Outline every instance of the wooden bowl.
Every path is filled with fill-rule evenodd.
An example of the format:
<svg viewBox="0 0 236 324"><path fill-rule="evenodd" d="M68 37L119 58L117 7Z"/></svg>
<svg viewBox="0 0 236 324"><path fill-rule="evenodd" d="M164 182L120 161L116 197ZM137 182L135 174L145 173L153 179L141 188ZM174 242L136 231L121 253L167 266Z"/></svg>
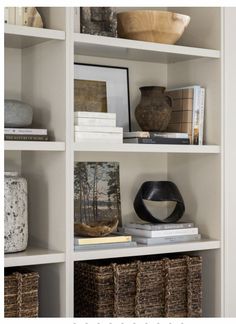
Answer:
<svg viewBox="0 0 236 324"><path fill-rule="evenodd" d="M118 223L118 219L114 218L113 220L107 221L99 221L92 223L88 224L82 223L74 223L74 231L75 235L83 236L88 237L95 237L106 236L117 230Z"/></svg>
<svg viewBox="0 0 236 324"><path fill-rule="evenodd" d="M170 44L175 44L176 42L181 36L188 25L190 20L189 16L181 14L164 11L144 10L139 10L135 11L117 13L117 25L118 37L129 39L145 41L161 43Z"/></svg>

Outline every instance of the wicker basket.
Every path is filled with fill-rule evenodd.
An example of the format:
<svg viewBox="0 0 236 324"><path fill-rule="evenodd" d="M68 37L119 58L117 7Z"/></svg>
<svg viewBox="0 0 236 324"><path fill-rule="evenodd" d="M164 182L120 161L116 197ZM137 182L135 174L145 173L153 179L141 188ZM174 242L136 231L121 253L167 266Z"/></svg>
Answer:
<svg viewBox="0 0 236 324"><path fill-rule="evenodd" d="M75 262L75 285L74 289L75 299L75 316L78 317L200 317L202 312L201 306L202 300L202 261L201 257L196 257L183 256L175 258L167 258L159 259L152 258L141 259L121 260L116 263L100 262Z"/></svg>
<svg viewBox="0 0 236 324"><path fill-rule="evenodd" d="M38 290L39 274L36 272L21 268L19 271L19 269L6 272L4 278L4 317L38 317Z"/></svg>

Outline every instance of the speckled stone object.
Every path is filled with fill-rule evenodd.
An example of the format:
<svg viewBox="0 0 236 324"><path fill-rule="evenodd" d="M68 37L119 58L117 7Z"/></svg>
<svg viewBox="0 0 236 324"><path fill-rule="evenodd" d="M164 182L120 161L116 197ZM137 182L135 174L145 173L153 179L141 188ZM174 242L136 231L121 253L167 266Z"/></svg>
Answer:
<svg viewBox="0 0 236 324"><path fill-rule="evenodd" d="M31 125L32 124L33 116L33 108L28 104L21 101L15 100L6 99L4 102L4 126L7 127L27 127Z"/></svg>
<svg viewBox="0 0 236 324"><path fill-rule="evenodd" d="M22 251L26 249L28 241L28 214L27 191L27 183L26 179L18 176L17 172L5 172L4 181L4 206L5 210L4 223L4 253L8 253Z"/></svg>

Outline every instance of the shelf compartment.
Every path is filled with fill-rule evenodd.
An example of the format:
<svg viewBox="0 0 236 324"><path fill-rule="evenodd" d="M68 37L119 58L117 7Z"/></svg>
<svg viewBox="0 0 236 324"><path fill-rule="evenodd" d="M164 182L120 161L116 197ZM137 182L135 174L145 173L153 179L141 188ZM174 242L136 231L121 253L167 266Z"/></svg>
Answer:
<svg viewBox="0 0 236 324"><path fill-rule="evenodd" d="M4 141L4 149L7 151L65 151L65 143L63 142L52 142L44 141L46 142L34 141Z"/></svg>
<svg viewBox="0 0 236 324"><path fill-rule="evenodd" d="M5 24L5 29L4 31L5 35L4 39L5 47L16 48L22 49L25 48L33 46L37 44L52 40L61 40L61 41L65 40L65 32L63 31L50 29L30 27L26 26L21 26L15 25Z"/></svg>
<svg viewBox="0 0 236 324"><path fill-rule="evenodd" d="M124 248L92 250L80 251L79 253L78 251L74 252L74 261L80 261L100 259L105 259L125 257L136 256L140 256L158 254L174 253L195 251L216 249L220 249L220 241L207 239L203 239L199 241L165 244L161 245L149 246L139 245L136 247Z"/></svg>
<svg viewBox="0 0 236 324"><path fill-rule="evenodd" d="M147 144L130 144L126 143L124 144L106 145L108 144L101 145L89 143L85 144L74 143L74 151L89 152L114 152L147 153L204 153L215 154L220 153L220 146L216 145L169 145Z"/></svg>
<svg viewBox="0 0 236 324"><path fill-rule="evenodd" d="M86 34L74 33L74 48L75 54L104 57L150 62L171 63L201 58L211 58L216 59L220 58L220 51L216 50L192 47L156 43L141 41L123 39L110 37L90 35Z"/></svg>
<svg viewBox="0 0 236 324"><path fill-rule="evenodd" d="M25 251L14 253L5 254L4 257L4 266L7 267L23 266L32 265L46 264L57 263L61 263L65 261L65 253L57 251L47 249L32 247L28 247Z"/></svg>

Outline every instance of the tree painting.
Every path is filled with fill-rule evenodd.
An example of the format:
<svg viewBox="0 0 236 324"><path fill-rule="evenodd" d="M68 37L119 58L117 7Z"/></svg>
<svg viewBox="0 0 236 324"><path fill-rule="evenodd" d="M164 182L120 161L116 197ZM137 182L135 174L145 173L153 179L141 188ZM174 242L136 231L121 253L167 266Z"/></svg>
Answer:
<svg viewBox="0 0 236 324"><path fill-rule="evenodd" d="M111 220L116 216L121 222L120 192L119 169L119 162L75 162L74 173L74 221L87 224L94 222L104 220Z"/></svg>

